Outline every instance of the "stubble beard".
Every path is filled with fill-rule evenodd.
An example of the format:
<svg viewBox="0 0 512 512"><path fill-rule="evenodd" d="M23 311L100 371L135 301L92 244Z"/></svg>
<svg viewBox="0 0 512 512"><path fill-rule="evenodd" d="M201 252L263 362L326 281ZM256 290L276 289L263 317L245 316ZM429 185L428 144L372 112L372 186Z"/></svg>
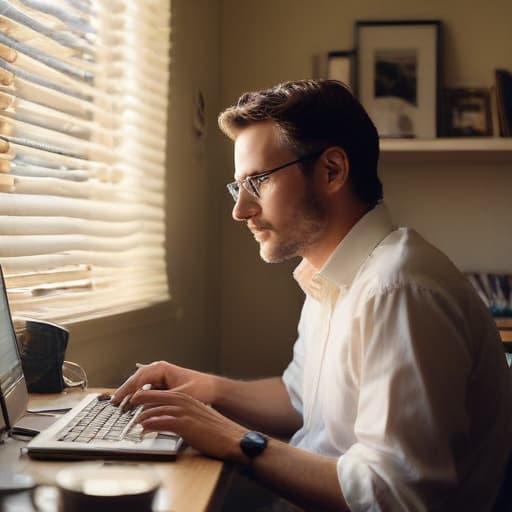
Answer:
<svg viewBox="0 0 512 512"><path fill-rule="evenodd" d="M286 232L282 233L281 235L274 230L271 225L267 227L272 233L277 240L274 241L260 242L260 256L266 263L279 263L298 256L302 256L307 248L310 247L320 239L327 224L327 220L325 210L316 196L313 190L307 188L307 194L302 202L302 206L297 208L295 214L290 221Z"/></svg>

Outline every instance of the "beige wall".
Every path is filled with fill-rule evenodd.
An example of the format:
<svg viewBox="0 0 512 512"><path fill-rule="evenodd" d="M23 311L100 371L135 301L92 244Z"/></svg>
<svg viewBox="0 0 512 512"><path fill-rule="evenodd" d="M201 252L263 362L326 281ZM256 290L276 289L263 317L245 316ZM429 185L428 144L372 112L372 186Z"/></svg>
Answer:
<svg viewBox="0 0 512 512"><path fill-rule="evenodd" d="M249 1L223 0L222 27L222 100L224 107L234 101L241 92L271 85L280 81L312 77L314 60L328 51L353 48L353 22L358 19L440 19L444 22L443 53L444 84L451 86L488 86L492 83L494 67L512 68L512 42L509 25L512 14L512 3L507 0L471 3L460 0L406 1L272 0ZM438 245L464 270L512 271L512 160L505 164L436 161L428 163L411 159L406 163L380 165L386 198L396 222L414 226L427 238ZM267 265L259 261L256 244L243 227L235 225L227 216L231 205L226 197L224 207L222 274L222 368L226 373L248 377L270 374L280 371L286 364L291 354L302 295L288 274L293 265ZM228 170L232 160L227 148L224 158Z"/></svg>
<svg viewBox="0 0 512 512"><path fill-rule="evenodd" d="M470 5L463 1L388 1L381 3L368 0L173 0L173 37L169 148L168 214L169 276L173 298L171 304L73 327L68 358L84 365L94 385L117 385L131 370L136 362L163 358L198 368L246 377L269 375L282 371L290 357L303 296L289 275L296 262L270 266L260 261L256 244L244 227L230 220L231 203L223 185L232 177L231 144L220 136L215 124L218 111L235 100L242 91L269 86L280 81L313 76L313 60L331 50L353 47L353 24L356 19L440 18L444 23L444 72L446 85L475 86L491 84L494 66L512 67L512 40L509 35L512 4L505 0ZM503 270L512 271L512 247L511 164L428 162L411 160L406 163L381 165L386 197L397 222L410 224L446 251L462 269ZM206 136L199 139L194 135L193 123L195 92L199 87L205 96L207 119Z"/></svg>
<svg viewBox="0 0 512 512"><path fill-rule="evenodd" d="M220 260L220 225L219 200L221 187L214 171L218 165L217 148L220 137L216 128L215 116L220 107L220 4L215 0L173 0L172 4L171 99L169 109L169 133L167 198L168 230L168 272L173 302L145 310L73 326L66 358L84 365L92 385L116 386L132 371L137 361L146 362L162 358L206 370L215 370L218 364L219 352L219 312L218 287ZM205 136L197 139L193 126L195 107L195 93L200 88L205 96L208 117Z"/></svg>

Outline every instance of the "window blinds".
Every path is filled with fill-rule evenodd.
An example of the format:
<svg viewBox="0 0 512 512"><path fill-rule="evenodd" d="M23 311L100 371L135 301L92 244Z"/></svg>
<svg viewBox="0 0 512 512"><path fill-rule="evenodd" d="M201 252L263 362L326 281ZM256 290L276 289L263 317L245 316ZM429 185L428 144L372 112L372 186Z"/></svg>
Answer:
<svg viewBox="0 0 512 512"><path fill-rule="evenodd" d="M0 0L0 261L5 275L11 306L15 315L63 322L133 309L168 299L165 250L165 219L164 212L166 124L170 34L170 0Z"/></svg>

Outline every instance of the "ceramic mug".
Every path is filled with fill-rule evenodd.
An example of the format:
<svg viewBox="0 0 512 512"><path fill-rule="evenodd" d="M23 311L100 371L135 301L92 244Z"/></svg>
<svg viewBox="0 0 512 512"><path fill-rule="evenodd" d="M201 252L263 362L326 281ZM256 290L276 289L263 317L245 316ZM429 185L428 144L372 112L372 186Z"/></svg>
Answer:
<svg viewBox="0 0 512 512"><path fill-rule="evenodd" d="M154 497L161 481L152 469L136 465L104 465L99 467L93 464L83 464L81 465L71 466L58 472L56 476L56 484L59 491L59 510L63 512L91 512L112 512L134 510L142 512L151 510Z"/></svg>

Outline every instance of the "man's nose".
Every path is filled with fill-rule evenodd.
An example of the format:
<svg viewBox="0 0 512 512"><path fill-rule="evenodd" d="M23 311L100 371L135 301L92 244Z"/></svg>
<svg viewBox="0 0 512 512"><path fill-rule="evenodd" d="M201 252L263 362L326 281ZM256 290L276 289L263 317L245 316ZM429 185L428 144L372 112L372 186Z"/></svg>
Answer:
<svg viewBox="0 0 512 512"><path fill-rule="evenodd" d="M238 198L232 211L232 216L235 221L245 221L251 218L255 215L260 211L260 206L257 199L251 194L241 185Z"/></svg>

